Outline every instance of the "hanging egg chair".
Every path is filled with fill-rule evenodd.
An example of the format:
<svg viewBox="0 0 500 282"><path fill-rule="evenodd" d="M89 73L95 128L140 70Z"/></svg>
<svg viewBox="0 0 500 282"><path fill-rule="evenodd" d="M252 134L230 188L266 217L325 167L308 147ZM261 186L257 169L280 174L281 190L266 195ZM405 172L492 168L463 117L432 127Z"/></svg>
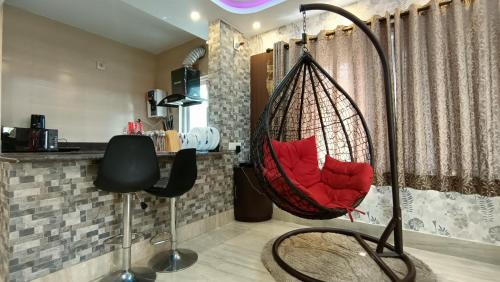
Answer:
<svg viewBox="0 0 500 282"><path fill-rule="evenodd" d="M298 217L310 219L331 219L348 214L352 221L351 213L362 201L370 189L373 173L373 154L372 143L367 125L361 112L350 96L313 58L304 46L303 54L275 89L261 115L252 139L251 157L263 190L278 207ZM340 8L324 4L309 4L300 6L301 13L310 10L318 10L334 12L347 18L359 27L368 37L380 56L384 76L393 202L393 217L380 239L353 231L333 228L308 228L292 231L279 237L273 245L273 256L277 263L290 274L303 281L319 281L292 268L278 254L279 245L286 239L301 233L316 232L332 232L355 237L392 281L413 281L415 277L415 267L403 250L401 216L396 166L396 156L393 105L387 60L377 39L366 25L359 19L350 13ZM399 278L381 258L387 256L401 258L409 269L405 278ZM394 246L387 243L388 236L394 231ZM376 251L370 248L365 240L377 243ZM304 29L303 44L307 41Z"/></svg>
<svg viewBox="0 0 500 282"><path fill-rule="evenodd" d="M253 158L262 180L272 189L266 189L270 198L281 208L297 216L314 219L328 219L338 217L351 212L363 199L370 187L373 173L370 165L372 161L372 144L366 123L357 106L349 96L321 66L305 51L298 61L278 86L269 100L253 137ZM342 177L343 183L327 181L328 177L333 178ZM318 155L324 166L322 172L318 167Z"/></svg>

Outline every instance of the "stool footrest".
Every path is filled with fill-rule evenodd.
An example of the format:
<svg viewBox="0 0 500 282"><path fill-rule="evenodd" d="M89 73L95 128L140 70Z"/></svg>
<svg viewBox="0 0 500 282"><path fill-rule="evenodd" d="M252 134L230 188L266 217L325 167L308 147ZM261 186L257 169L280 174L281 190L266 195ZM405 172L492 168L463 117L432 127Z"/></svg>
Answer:
<svg viewBox="0 0 500 282"><path fill-rule="evenodd" d="M150 244L153 245L158 245L166 243L171 241L171 238L169 238L162 240L155 240L159 237L164 234L167 234L167 236L170 237L172 236L168 236L169 234L169 232L165 231L162 232L158 233L150 239Z"/></svg>
<svg viewBox="0 0 500 282"><path fill-rule="evenodd" d="M119 234L110 237L104 240L103 243L107 245L118 245L122 244L122 240L119 239L122 238L123 238L123 234ZM133 244L138 242L140 239L145 237L143 233L132 233L132 242Z"/></svg>

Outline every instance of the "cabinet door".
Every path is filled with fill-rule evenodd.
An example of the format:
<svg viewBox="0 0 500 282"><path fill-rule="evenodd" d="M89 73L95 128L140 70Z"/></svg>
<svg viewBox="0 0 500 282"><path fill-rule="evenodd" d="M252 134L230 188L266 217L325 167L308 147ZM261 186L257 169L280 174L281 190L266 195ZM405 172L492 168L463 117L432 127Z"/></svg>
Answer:
<svg viewBox="0 0 500 282"><path fill-rule="evenodd" d="M268 90L267 84L272 82L268 80L272 80L272 75L273 53L262 53L250 57L251 65L250 73L251 81L251 129L252 135L257 123L259 118L271 94Z"/></svg>

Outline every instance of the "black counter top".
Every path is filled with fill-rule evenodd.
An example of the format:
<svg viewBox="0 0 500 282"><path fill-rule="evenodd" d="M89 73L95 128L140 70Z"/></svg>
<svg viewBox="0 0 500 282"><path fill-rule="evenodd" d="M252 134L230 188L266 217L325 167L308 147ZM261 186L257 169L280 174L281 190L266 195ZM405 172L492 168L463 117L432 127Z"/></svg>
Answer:
<svg viewBox="0 0 500 282"><path fill-rule="evenodd" d="M54 161L61 161L84 160L97 160L102 158L104 154L104 151L75 151L71 152L47 152L25 153L0 153L0 162L8 162L12 163L27 162ZM197 157L199 158L221 156L228 154L235 154L231 151L224 151L222 152L197 152ZM165 152L158 152L157 155L160 158L173 158L175 155L175 153Z"/></svg>

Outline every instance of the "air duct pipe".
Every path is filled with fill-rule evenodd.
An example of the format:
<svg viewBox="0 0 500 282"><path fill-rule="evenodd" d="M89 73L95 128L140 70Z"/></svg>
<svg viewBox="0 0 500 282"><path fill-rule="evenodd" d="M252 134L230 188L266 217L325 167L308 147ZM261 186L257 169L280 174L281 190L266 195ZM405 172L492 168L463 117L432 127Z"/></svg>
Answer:
<svg viewBox="0 0 500 282"><path fill-rule="evenodd" d="M186 57L183 62L183 66L188 68L192 68L192 66L194 63L205 55L206 51L204 47L200 47L193 49Z"/></svg>

